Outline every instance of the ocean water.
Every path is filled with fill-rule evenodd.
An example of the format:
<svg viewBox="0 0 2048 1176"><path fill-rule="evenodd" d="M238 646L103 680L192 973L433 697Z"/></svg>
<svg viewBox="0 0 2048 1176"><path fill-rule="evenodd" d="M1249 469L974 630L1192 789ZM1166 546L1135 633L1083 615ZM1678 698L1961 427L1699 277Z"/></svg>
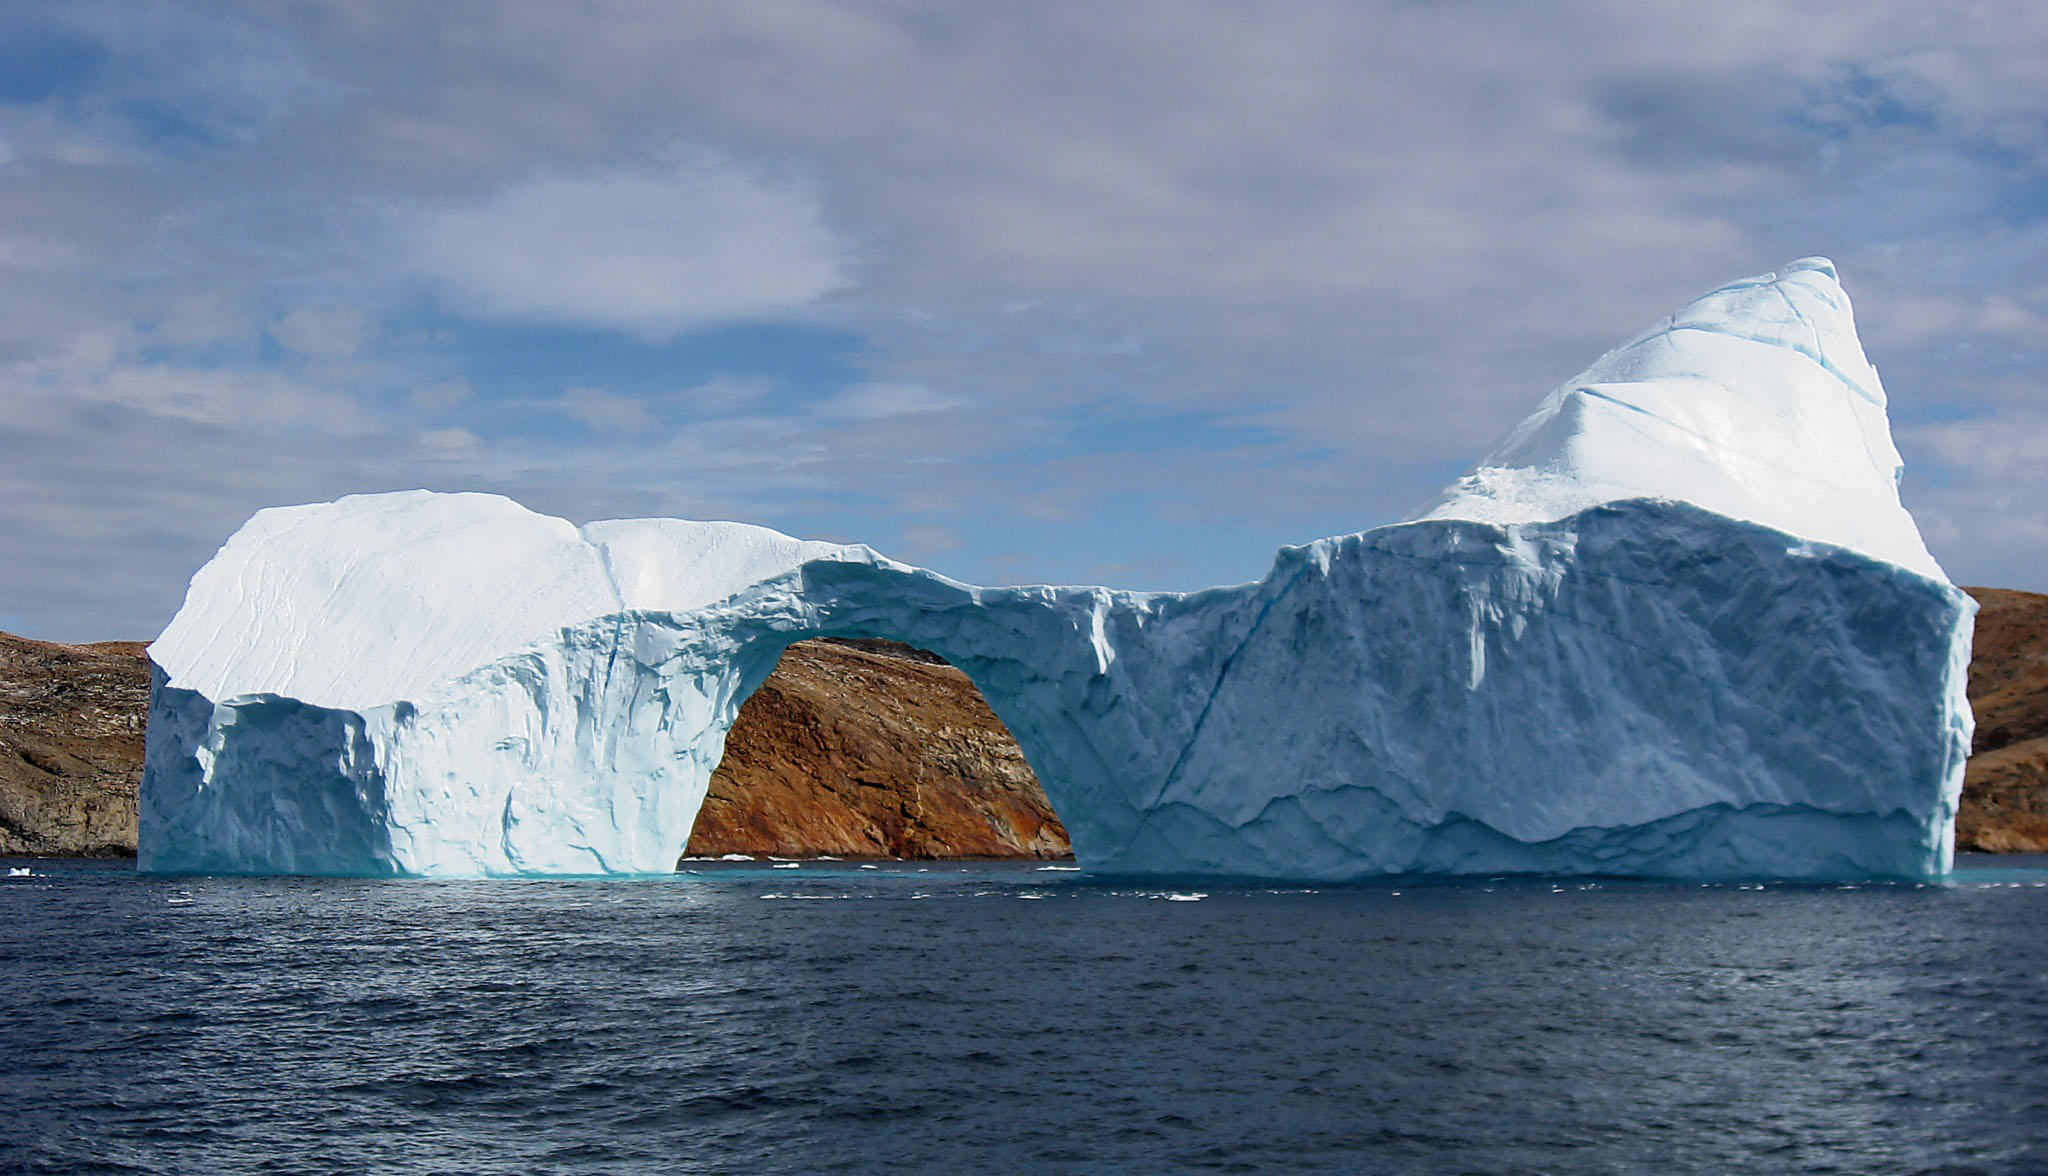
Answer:
<svg viewBox="0 0 2048 1176"><path fill-rule="evenodd" d="M671 880L442 882L137 877L125 864L6 862L36 875L0 879L0 1172L1537 1172L2048 1172L2048 858L1967 858L1946 884L1822 886L1491 880L1307 888L1137 884L1024 864L708 864Z"/></svg>

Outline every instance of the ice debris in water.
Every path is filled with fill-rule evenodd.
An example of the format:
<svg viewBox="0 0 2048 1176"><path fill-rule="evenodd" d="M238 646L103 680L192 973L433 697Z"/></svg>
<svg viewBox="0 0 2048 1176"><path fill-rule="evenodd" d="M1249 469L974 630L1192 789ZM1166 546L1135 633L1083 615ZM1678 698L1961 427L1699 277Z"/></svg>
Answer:
<svg viewBox="0 0 2048 1176"><path fill-rule="evenodd" d="M675 867L739 707L793 641L820 635L884 637L935 651L968 673L1019 742L1070 832L1079 864L1097 873L1330 880L1399 873L1590 873L1704 877L1923 877L1946 872L1971 717L1963 694L1973 603L1945 579L1900 501L1884 397L1830 263L1808 259L1709 293L1560 386L1471 473L1408 522L1286 549L1258 582L1185 594L1074 587L978 588L874 553L733 523L627 519L576 526L492 495L397 492L259 512L195 575L183 607L156 643L139 855L144 871L445 875L667 873Z"/></svg>

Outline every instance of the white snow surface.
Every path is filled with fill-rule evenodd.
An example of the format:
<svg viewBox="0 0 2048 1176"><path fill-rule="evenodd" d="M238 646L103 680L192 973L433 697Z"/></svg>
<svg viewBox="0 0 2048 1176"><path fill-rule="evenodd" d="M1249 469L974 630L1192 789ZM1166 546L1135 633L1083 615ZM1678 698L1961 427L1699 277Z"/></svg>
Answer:
<svg viewBox="0 0 2048 1176"><path fill-rule="evenodd" d="M1946 871L1971 718L1963 693L1973 603L1944 579L1900 504L1884 401L1829 263L1809 259L1709 294L1558 390L1439 505L1407 523L1283 550L1260 582L1187 594L1044 587L981 589L850 546L812 543L742 524L629 519L577 527L490 495L407 492L259 512L194 578L184 607L150 651L156 667L142 803L140 864L145 871L443 875L666 873L674 870L738 709L791 642L818 635L890 637L936 651L970 674L1024 749L1088 868L1104 872L1335 880L1398 873L1598 873L1704 877L1921 877Z"/></svg>
<svg viewBox="0 0 2048 1176"><path fill-rule="evenodd" d="M332 503L266 509L257 513L194 578L184 607L149 649L153 661L171 672L170 685L220 699L252 694L277 694L320 706L359 710L407 698L590 618L639 608L682 611L707 605L815 559L840 558L850 548L800 539L743 523L648 519L597 521L582 528L493 494L410 492L348 496Z"/></svg>
<svg viewBox="0 0 2048 1176"><path fill-rule="evenodd" d="M697 522L675 519L638 519L593 522L582 528L583 537L598 550L623 609L683 611L708 605L811 561L872 556L866 549L823 542L799 540L767 528L732 522Z"/></svg>
<svg viewBox="0 0 2048 1176"><path fill-rule="evenodd" d="M1736 282L1705 295L1555 390L1478 465L1417 518L1516 523L1553 520L1601 503L1645 496L1682 502L1864 553L1939 579L1945 578L1896 493L1904 464L1891 439L1885 393L1856 333L1851 304L1827 258L1811 257L1790 263L1783 271Z"/></svg>

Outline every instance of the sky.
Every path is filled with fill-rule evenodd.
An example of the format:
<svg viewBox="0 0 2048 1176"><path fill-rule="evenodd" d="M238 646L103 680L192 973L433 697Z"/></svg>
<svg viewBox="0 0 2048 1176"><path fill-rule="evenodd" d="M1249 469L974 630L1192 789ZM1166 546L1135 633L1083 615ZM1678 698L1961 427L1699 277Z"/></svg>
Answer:
<svg viewBox="0 0 2048 1176"><path fill-rule="evenodd" d="M1175 590L1258 578L1279 546L1394 522L1428 502L1563 379L1705 290L1812 253L1834 258L1890 397L1908 507L1956 581L2048 591L2048 5L1867 2L1579 3L1165 3L486 2L186 3L12 0L0 13L0 629L63 641L149 638L169 621L194 570L256 509L410 487L498 492L564 518L723 517L877 549L976 583L1059 582Z"/></svg>

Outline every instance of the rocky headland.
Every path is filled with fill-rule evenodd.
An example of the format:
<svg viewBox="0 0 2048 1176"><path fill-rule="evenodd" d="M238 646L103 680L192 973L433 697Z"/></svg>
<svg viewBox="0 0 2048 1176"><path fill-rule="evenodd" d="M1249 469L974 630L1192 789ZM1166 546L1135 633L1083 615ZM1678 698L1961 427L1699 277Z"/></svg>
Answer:
<svg viewBox="0 0 2048 1176"><path fill-rule="evenodd" d="M883 642L806 641L791 647L773 675L742 709L685 852L687 856L753 855L924 858L955 857L1062 857L1071 851L1066 835L1016 744L963 673L924 653ZM115 856L133 854L149 679L143 643L56 644L0 634L0 855ZM1980 605L1968 692L1978 725L1957 825L1958 849L1991 852L2048 852L2048 594L1971 587Z"/></svg>

